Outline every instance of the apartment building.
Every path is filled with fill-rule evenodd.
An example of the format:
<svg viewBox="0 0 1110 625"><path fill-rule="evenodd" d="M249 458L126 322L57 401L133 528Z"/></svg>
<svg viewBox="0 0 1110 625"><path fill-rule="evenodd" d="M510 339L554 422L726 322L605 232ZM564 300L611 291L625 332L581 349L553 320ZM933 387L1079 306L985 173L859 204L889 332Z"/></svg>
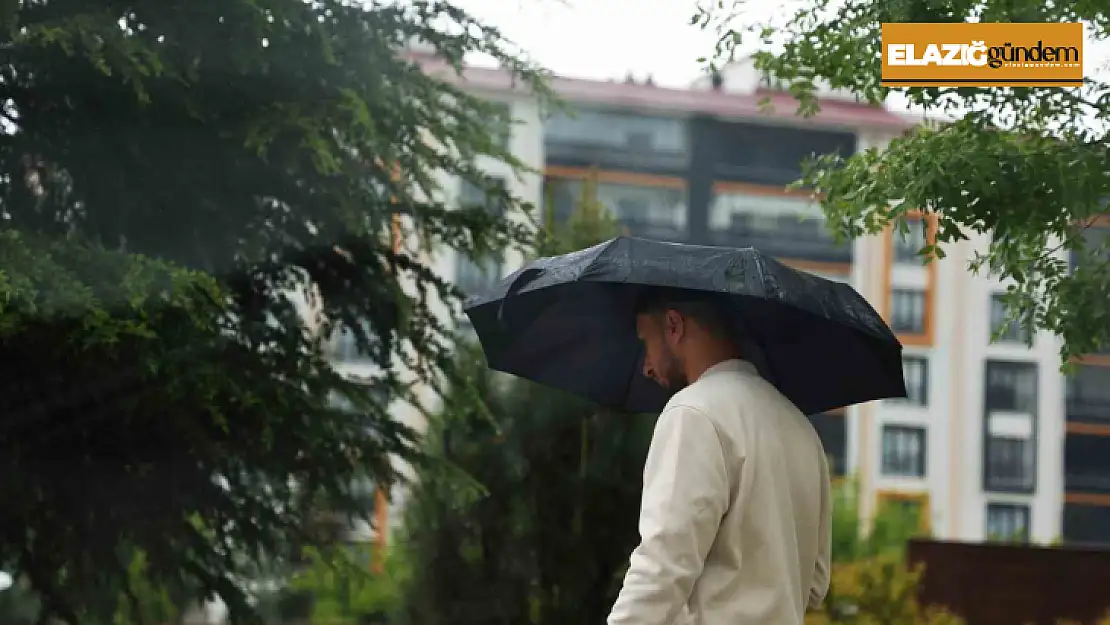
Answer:
<svg viewBox="0 0 1110 625"><path fill-rule="evenodd" d="M1018 328L1007 326L1000 340L991 342L992 332L1006 325L1000 296L1006 285L968 272L967 262L990 242L984 236L946 248L947 258L927 265L915 254L935 230L935 223L921 216L912 218L910 238L890 232L846 243L837 242L827 231L820 211L804 193L784 189L800 175L800 164L808 155L879 148L914 125L914 119L825 91L820 114L808 120L795 116L796 103L787 95L764 88L750 63L731 65L715 80L701 80L685 90L643 84L554 78L553 88L576 108L576 115L547 114L505 71L469 68L460 79L434 58L415 55L428 71L456 81L476 94L501 103L516 122L504 138L514 153L539 173L518 177L496 162L485 165L521 198L537 206L550 201L557 216L569 213L587 175L596 176L598 197L631 234L655 239L714 245L753 246L801 269L854 285L885 317L905 345L904 370L910 397L810 416L839 477L855 476L861 486L863 515L871 515L883 501L918 508L924 527L940 538L969 541L1026 539L1036 542L1110 543L1110 351L1086 358L1069 381L1059 374L1058 343L1051 335L1023 336ZM475 291L519 266L520 258L479 266L455 254L440 252L432 259L440 273ZM476 191L457 181L444 180L444 192L467 204ZM771 111L760 106L769 97Z"/></svg>

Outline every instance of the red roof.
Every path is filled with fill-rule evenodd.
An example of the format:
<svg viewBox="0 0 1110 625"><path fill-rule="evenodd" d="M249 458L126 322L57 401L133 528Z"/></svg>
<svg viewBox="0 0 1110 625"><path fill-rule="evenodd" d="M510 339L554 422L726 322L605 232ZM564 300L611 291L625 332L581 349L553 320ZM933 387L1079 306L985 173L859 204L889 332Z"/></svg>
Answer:
<svg viewBox="0 0 1110 625"><path fill-rule="evenodd" d="M792 125L811 125L900 130L913 126L916 122L879 106L831 99L819 100L820 110L814 117L806 119L797 114L798 102L787 93L762 91L749 95L697 89L677 89L641 84L556 77L551 78L551 87L562 98L572 103L601 105L641 110L707 114L724 118L760 118L788 122ZM479 89L498 91L524 90L525 86L517 84L507 70L472 67L466 67L460 77L442 60L425 54L409 53L409 57L420 64L425 70L451 82ZM762 98L768 98L772 110L764 112L760 105Z"/></svg>

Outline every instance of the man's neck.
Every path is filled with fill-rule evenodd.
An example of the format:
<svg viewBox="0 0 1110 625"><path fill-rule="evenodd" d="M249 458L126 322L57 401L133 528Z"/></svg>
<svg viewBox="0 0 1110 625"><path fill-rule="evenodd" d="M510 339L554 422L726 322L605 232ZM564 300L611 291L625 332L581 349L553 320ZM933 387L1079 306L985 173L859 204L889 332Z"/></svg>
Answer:
<svg viewBox="0 0 1110 625"><path fill-rule="evenodd" d="M738 359L740 358L738 351L733 349L710 350L699 357L692 357L688 358L684 368L684 372L687 380L691 383L695 382L707 371L711 368L726 361Z"/></svg>

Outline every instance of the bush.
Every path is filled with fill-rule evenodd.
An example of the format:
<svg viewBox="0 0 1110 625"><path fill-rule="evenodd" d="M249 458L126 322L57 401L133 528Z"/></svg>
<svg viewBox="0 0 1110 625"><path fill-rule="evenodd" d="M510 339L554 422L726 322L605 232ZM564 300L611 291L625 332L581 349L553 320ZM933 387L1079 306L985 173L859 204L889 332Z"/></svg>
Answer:
<svg viewBox="0 0 1110 625"><path fill-rule="evenodd" d="M822 610L809 613L806 618L807 625L961 625L963 620L945 609L920 606L917 597L923 567L910 568L904 559L908 540L922 533L918 510L896 505L881 505L868 527L861 522L858 484L852 479L834 486L833 539L833 568L830 589Z"/></svg>

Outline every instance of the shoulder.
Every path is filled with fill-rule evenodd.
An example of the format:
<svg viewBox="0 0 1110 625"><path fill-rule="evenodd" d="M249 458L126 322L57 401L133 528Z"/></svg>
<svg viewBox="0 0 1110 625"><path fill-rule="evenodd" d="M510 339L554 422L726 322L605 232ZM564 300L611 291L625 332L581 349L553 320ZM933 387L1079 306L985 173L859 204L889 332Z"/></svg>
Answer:
<svg viewBox="0 0 1110 625"><path fill-rule="evenodd" d="M718 417L725 413L730 413L742 408L746 400L766 394L765 382L760 378L739 373L723 372L697 381L673 395L665 409L682 406L702 412L711 418Z"/></svg>
<svg viewBox="0 0 1110 625"><path fill-rule="evenodd" d="M720 439L721 434L719 425L708 410L703 406L677 401L673 398L659 415L655 428L656 436L664 435L668 437L680 436L707 439Z"/></svg>

